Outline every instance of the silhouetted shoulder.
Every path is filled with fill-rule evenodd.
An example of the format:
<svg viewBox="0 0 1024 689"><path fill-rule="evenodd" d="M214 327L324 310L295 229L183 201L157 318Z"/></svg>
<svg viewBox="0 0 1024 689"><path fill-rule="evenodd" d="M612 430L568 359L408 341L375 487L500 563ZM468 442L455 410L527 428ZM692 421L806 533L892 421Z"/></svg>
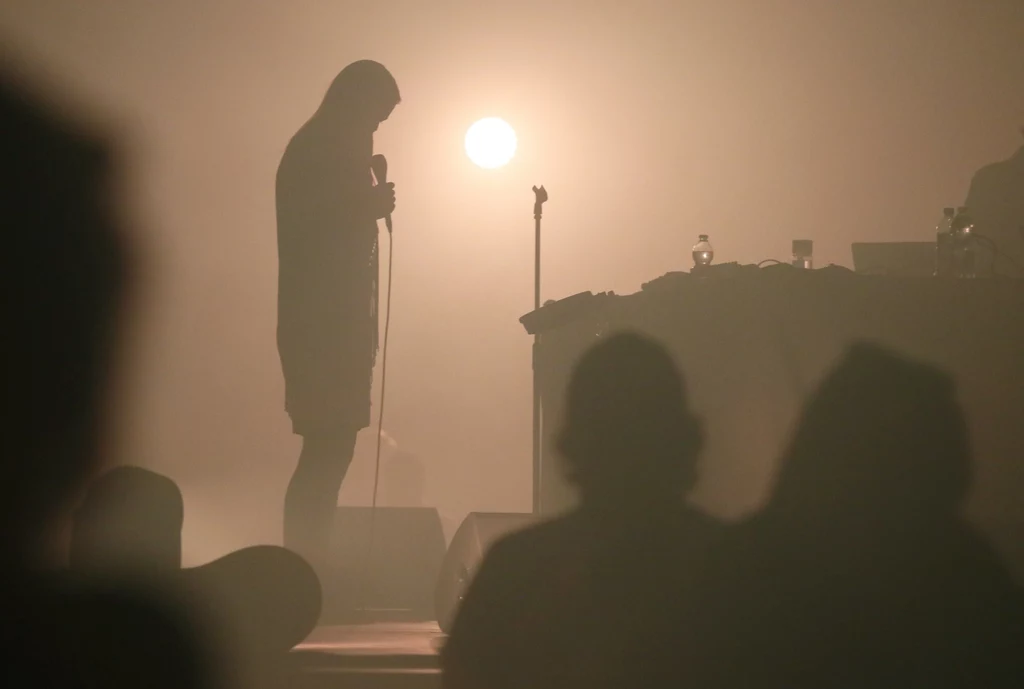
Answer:
<svg viewBox="0 0 1024 689"><path fill-rule="evenodd" d="M549 563L555 554L564 550L565 543L573 538L578 531L578 519L571 515L537 524L504 536L493 543L487 550L456 617L451 637L454 644L445 647L449 652L460 644L463 630L474 629L473 633L464 635L477 641L481 632L476 628L484 626L491 627L496 619L514 612L518 604L513 591L530 590L545 567L541 563Z"/></svg>
<svg viewBox="0 0 1024 689"><path fill-rule="evenodd" d="M501 559L514 558L518 556L536 553L538 548L548 544L560 542L580 528L579 520L575 514L560 518L545 520L505 535L496 541L488 552L488 557L494 556Z"/></svg>
<svg viewBox="0 0 1024 689"><path fill-rule="evenodd" d="M988 164L976 171L971 180L969 193L966 205L971 208L980 204L984 206L989 194L1010 195L1020 192L1024 178L1024 149L1020 149L1015 155L1008 159Z"/></svg>
<svg viewBox="0 0 1024 689"><path fill-rule="evenodd" d="M491 550L499 552L502 557L512 557L521 553L536 553L538 548L547 545L563 545L567 539L574 539L584 534L594 533L602 542L620 532L628 534L641 533L645 534L671 532L692 534L698 537L718 538L726 532L726 525L714 517L681 503L670 509L654 509L631 517L617 513L599 516L585 510L576 511L559 518L541 522L507 535L495 543Z"/></svg>
<svg viewBox="0 0 1024 689"><path fill-rule="evenodd" d="M302 183L301 179L295 178L316 162L318 152L311 129L311 123L307 123L289 140L278 168L277 178L279 189L282 182L297 184Z"/></svg>
<svg viewBox="0 0 1024 689"><path fill-rule="evenodd" d="M1002 160L1004 161L998 161L984 165L975 172L974 177L978 178L999 177L1004 176L1011 166L1008 161Z"/></svg>
<svg viewBox="0 0 1024 689"><path fill-rule="evenodd" d="M980 186L990 185L994 183L1001 183L1011 171L1008 161L998 161L984 166L977 170L972 177L971 186Z"/></svg>
<svg viewBox="0 0 1024 689"><path fill-rule="evenodd" d="M581 542L580 521L573 515L539 523L504 536L492 544L487 550L459 612L453 636L457 634L460 617L464 624L474 627L489 622L477 618L481 615L489 617L517 614L518 601L542 580L549 571L552 563L565 555L568 544Z"/></svg>

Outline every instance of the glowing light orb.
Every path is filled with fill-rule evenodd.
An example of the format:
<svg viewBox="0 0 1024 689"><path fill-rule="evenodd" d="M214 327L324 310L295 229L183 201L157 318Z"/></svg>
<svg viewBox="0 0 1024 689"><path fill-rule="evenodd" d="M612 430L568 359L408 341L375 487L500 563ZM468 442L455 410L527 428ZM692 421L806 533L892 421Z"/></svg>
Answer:
<svg viewBox="0 0 1024 689"><path fill-rule="evenodd" d="M465 137L465 146L466 152L471 161L478 166L485 169L494 169L504 166L511 160L515 153L517 145L517 137L511 126L502 119L495 117L488 117L475 122L468 130Z"/></svg>

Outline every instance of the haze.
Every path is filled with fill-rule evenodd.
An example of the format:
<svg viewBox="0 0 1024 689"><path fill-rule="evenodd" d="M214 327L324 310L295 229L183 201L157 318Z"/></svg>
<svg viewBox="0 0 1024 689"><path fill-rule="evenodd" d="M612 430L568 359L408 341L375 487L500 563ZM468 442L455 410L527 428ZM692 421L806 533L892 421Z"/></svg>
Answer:
<svg viewBox="0 0 1024 689"><path fill-rule="evenodd" d="M283 407L283 385L275 342L277 269L274 206L275 170L288 139L313 112L334 74L354 59L371 58L387 64L401 85L403 102L376 135L376 150L387 154L398 195L385 431L426 467L424 504L438 507L450 531L467 512L530 510L530 339L517 320L532 307L533 229L531 185L545 185L551 196L544 215L544 298L560 298L583 290L629 292L669 270L686 270L697 234L709 234L717 262L787 259L792 238L814 239L816 265L849 264L851 241L930 238L943 206L961 204L973 171L1016 150L1024 114L1024 4L1018 0L905 0L834 3L820 0L506 3L503 7L474 2L320 2L7 0L0 10L0 32L32 67L123 134L132 164L131 209L146 252L146 290L137 321L137 346L124 384L118 458L166 473L179 483L186 497L185 564L203 562L251 542L280 542L281 499L299 449ZM519 135L516 157L501 170L480 170L466 158L462 140L469 123L490 115L506 118ZM375 438L366 430L341 494L342 504L370 504Z"/></svg>

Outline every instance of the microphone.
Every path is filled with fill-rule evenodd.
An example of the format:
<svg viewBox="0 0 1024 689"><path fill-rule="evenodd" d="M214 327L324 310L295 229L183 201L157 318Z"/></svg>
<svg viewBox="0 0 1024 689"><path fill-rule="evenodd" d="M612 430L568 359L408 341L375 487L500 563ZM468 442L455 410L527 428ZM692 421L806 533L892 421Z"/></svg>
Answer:
<svg viewBox="0 0 1024 689"><path fill-rule="evenodd" d="M371 169L376 179L378 184L387 184L387 160L383 154L374 154L371 159ZM392 218L390 212L385 219L386 227L388 232L392 233Z"/></svg>

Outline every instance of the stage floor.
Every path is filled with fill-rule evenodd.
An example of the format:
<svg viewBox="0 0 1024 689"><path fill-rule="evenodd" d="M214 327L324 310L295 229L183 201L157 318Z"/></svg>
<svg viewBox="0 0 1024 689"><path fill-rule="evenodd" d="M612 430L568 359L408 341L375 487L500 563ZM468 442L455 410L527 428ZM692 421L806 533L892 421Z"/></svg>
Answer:
<svg viewBox="0 0 1024 689"><path fill-rule="evenodd" d="M307 639L296 647L298 652L312 651L347 657L374 657L387 656L435 658L445 637L435 622L381 622L358 625L339 625L318 627Z"/></svg>
<svg viewBox="0 0 1024 689"><path fill-rule="evenodd" d="M440 686L440 675L438 653L445 637L435 622L383 622L355 625L340 625L319 627L291 653L302 676L302 687L357 687L361 689L435 689Z"/></svg>

